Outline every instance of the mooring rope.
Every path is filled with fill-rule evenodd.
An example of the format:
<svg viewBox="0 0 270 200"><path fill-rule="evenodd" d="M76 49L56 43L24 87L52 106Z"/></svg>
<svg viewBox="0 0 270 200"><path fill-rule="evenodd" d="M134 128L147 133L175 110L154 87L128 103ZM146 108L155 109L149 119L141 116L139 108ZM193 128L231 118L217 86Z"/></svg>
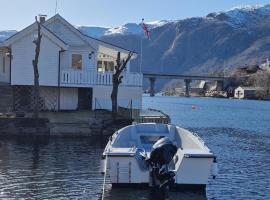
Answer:
<svg viewBox="0 0 270 200"><path fill-rule="evenodd" d="M100 199L104 200L105 190L106 179L107 167L107 156L106 154L105 161L105 167L104 176L103 185L102 194L102 198Z"/></svg>

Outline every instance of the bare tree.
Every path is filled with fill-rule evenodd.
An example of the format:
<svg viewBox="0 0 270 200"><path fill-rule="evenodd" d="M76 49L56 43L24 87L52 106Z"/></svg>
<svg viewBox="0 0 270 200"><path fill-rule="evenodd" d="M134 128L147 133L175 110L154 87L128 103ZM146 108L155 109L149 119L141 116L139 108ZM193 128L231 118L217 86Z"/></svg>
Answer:
<svg viewBox="0 0 270 200"><path fill-rule="evenodd" d="M120 51L117 55L116 65L114 68L115 70L113 76L113 87L111 95L112 107L112 116L114 120L117 115L118 107L117 95L118 97L118 89L120 84L122 83L123 75L121 75L124 70L126 69L127 65L127 64L131 58L133 54L134 53L130 52L129 53L127 57L127 58L121 61Z"/></svg>
<svg viewBox="0 0 270 200"><path fill-rule="evenodd" d="M265 98L269 97L270 93L270 73L268 72L258 72L255 77L254 84L256 87L260 87L264 90L259 94L264 98Z"/></svg>
<svg viewBox="0 0 270 200"><path fill-rule="evenodd" d="M258 87L262 89L256 92L256 95L261 98L269 98L270 96L270 72L264 71L260 71L252 75L250 75L244 83L244 85L249 86Z"/></svg>
<svg viewBox="0 0 270 200"><path fill-rule="evenodd" d="M33 118L38 118L39 114L39 76L38 63L40 51L41 39L42 39L41 30L41 25L39 21L38 22L37 17L35 17L38 29L38 33L37 38L33 41L36 47L35 50L35 56L34 60L32 60L33 67L34 73L34 105L33 114Z"/></svg>

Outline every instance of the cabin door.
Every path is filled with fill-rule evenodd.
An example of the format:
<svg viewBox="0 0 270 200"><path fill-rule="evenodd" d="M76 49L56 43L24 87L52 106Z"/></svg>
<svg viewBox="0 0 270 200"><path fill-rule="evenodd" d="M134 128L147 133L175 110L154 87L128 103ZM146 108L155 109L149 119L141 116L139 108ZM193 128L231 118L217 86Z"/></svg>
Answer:
<svg viewBox="0 0 270 200"><path fill-rule="evenodd" d="M78 91L78 109L81 110L91 110L92 108L92 88L79 88Z"/></svg>

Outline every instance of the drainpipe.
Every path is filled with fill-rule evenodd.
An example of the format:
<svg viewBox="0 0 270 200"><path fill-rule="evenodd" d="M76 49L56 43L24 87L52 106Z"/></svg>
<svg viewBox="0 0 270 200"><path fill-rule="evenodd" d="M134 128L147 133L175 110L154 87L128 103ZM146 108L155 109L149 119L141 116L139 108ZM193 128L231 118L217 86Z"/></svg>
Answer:
<svg viewBox="0 0 270 200"><path fill-rule="evenodd" d="M12 52L11 48L7 47L7 48L9 52L9 83L10 87L12 87L11 80L12 77L11 74L12 58ZM13 107L12 111L13 110L14 112L15 108L15 97L14 99L15 93L13 87L12 89L12 94L13 92L12 97L12 99L13 103L12 101Z"/></svg>
<svg viewBox="0 0 270 200"><path fill-rule="evenodd" d="M9 66L9 71L10 75L9 73L10 83L9 83L11 87L11 70L12 56L12 52L11 48L8 48L7 46L7 48L9 52L9 57L10 61Z"/></svg>
<svg viewBox="0 0 270 200"><path fill-rule="evenodd" d="M61 73L60 75L61 71L60 69L61 67L61 53L65 51L66 50L60 50L58 53L58 112L60 109L60 85Z"/></svg>

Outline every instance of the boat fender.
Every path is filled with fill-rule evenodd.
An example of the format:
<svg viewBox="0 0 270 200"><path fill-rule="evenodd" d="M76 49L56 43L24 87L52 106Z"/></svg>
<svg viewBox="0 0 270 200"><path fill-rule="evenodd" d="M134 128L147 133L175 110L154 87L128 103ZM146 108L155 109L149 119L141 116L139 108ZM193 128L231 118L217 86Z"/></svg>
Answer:
<svg viewBox="0 0 270 200"><path fill-rule="evenodd" d="M106 170L106 166L107 168L106 164L107 160L105 159L107 159L105 156L104 160L102 156L102 159L100 161L100 171L102 175L104 175Z"/></svg>
<svg viewBox="0 0 270 200"><path fill-rule="evenodd" d="M211 173L214 180L218 174L218 169L216 157L214 157L214 160L212 164L211 171Z"/></svg>

